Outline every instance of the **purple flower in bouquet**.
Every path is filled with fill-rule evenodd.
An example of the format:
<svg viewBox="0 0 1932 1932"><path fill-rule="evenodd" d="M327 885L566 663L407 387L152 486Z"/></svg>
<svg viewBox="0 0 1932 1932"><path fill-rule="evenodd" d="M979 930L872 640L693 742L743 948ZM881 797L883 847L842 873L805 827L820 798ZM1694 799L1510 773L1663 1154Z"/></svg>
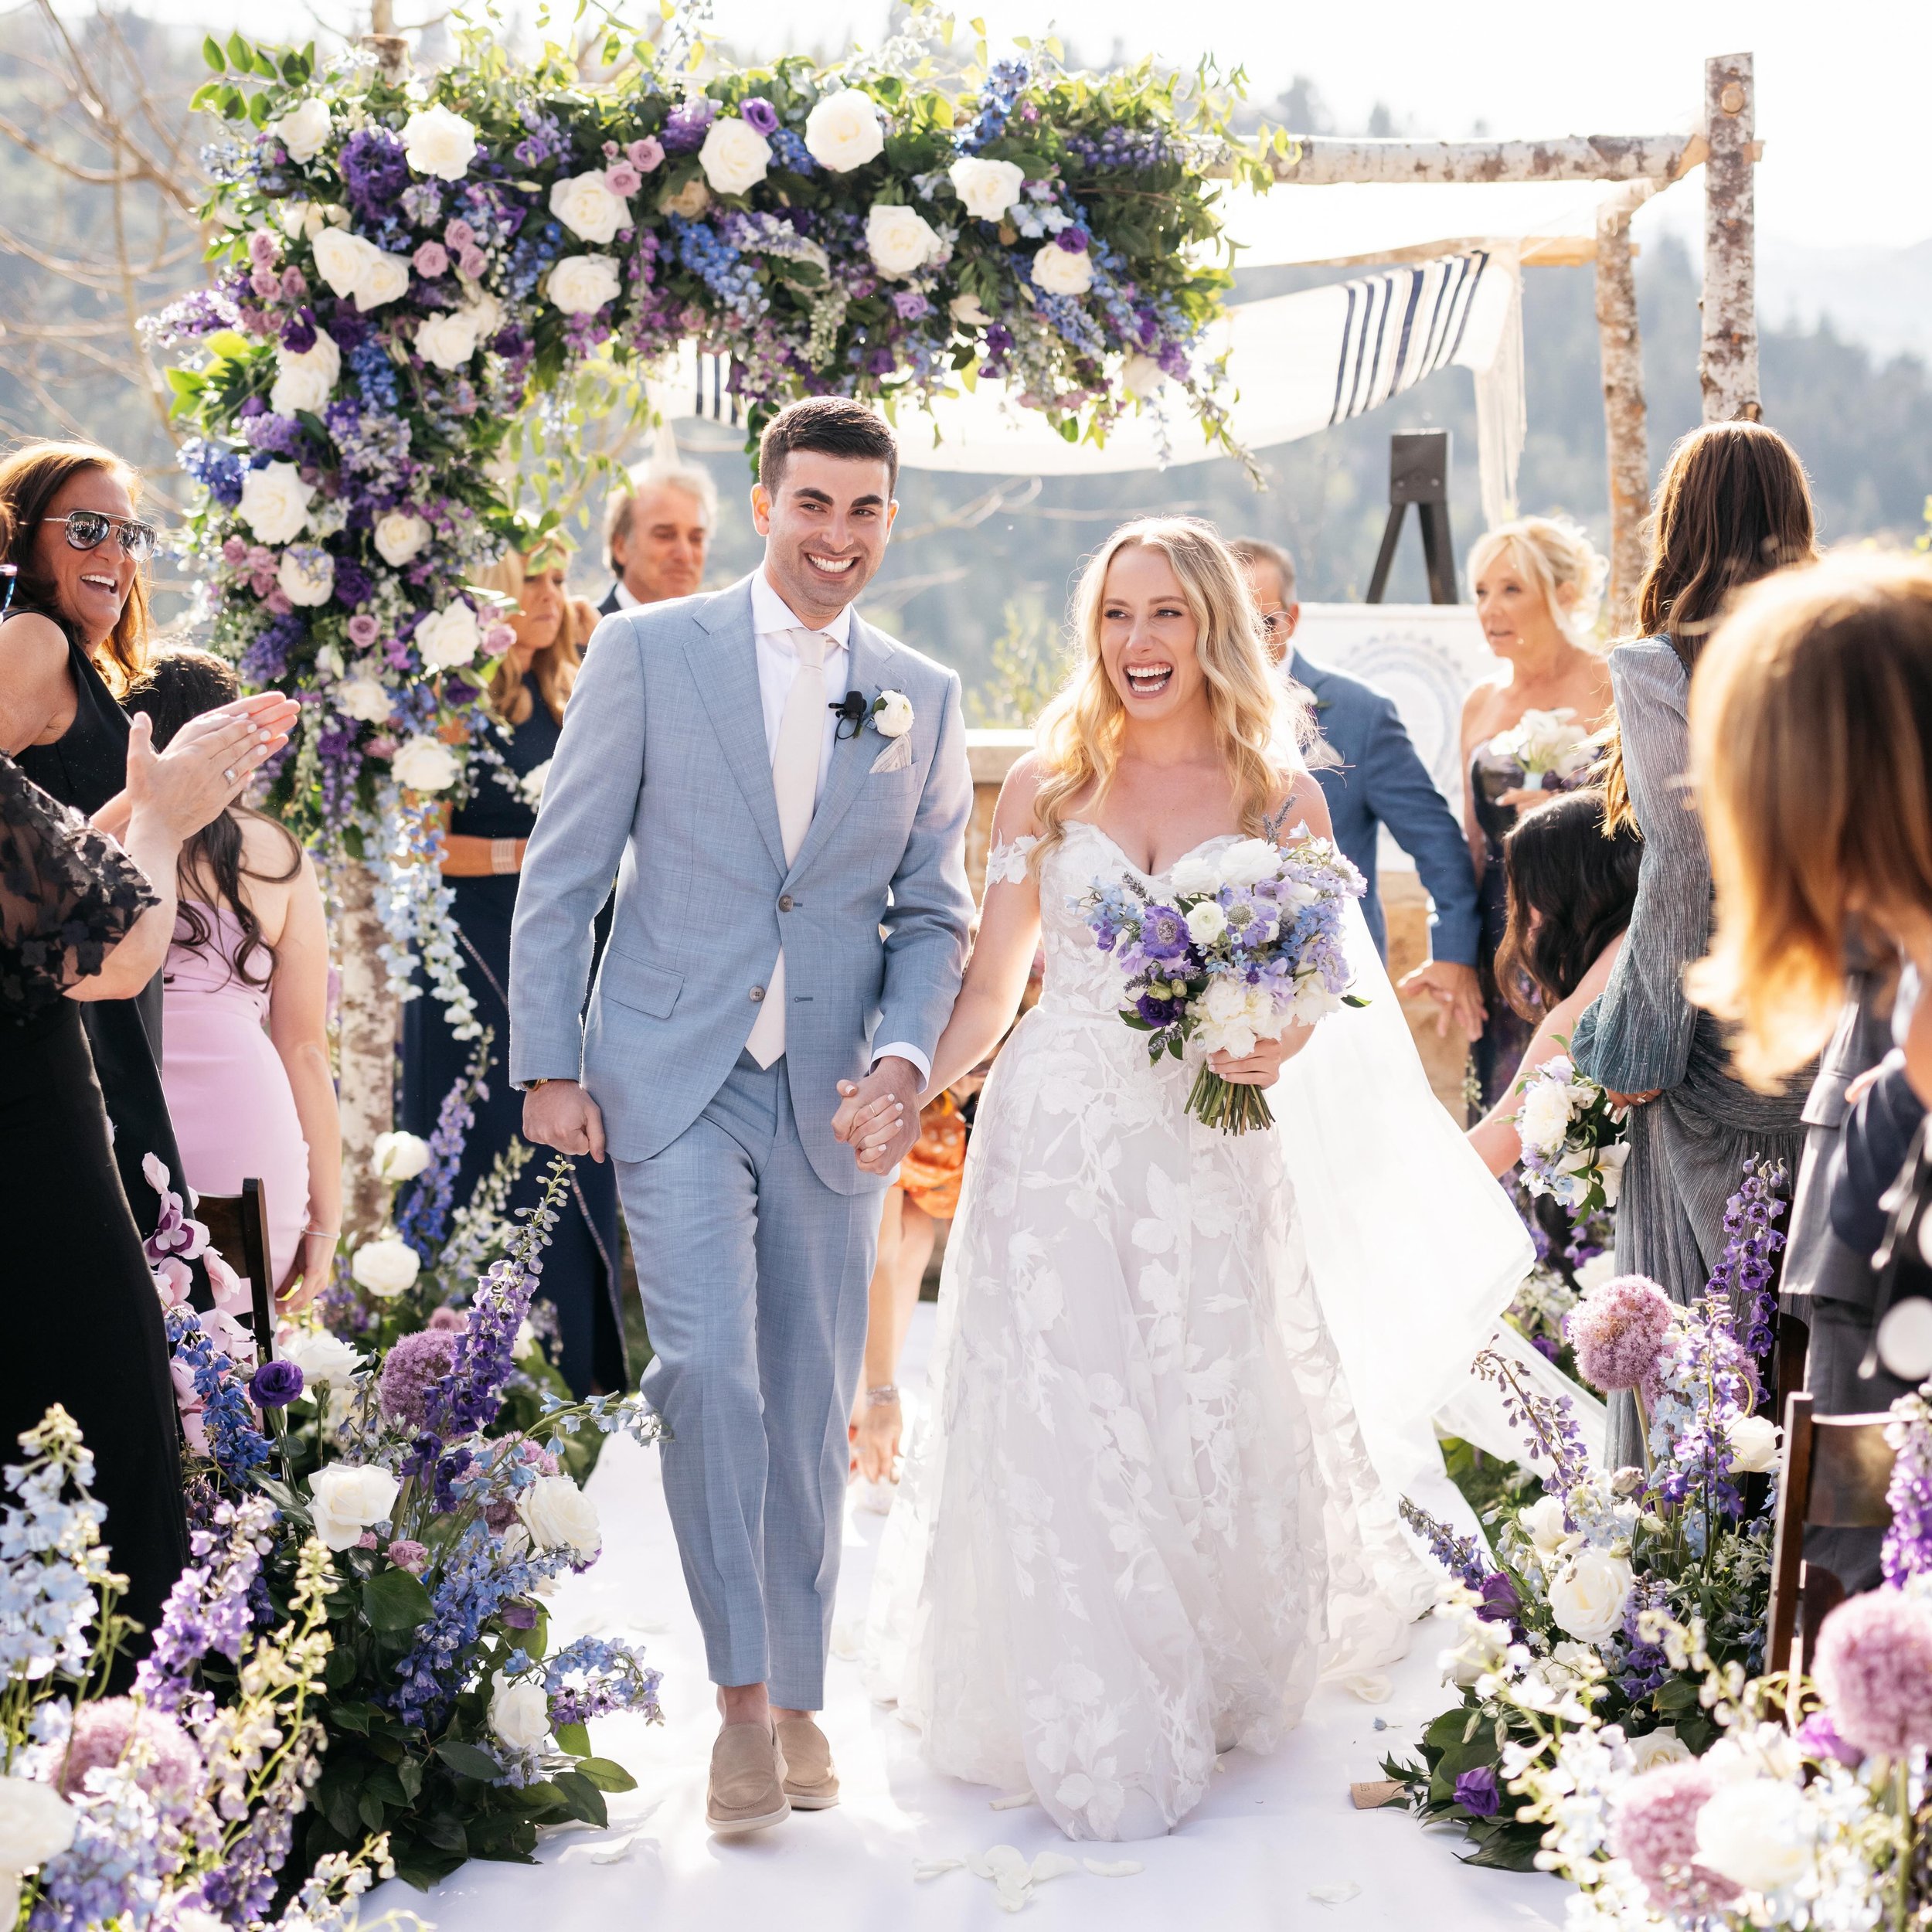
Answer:
<svg viewBox="0 0 1932 1932"><path fill-rule="evenodd" d="M681 155L696 152L703 144L706 133L718 113L717 104L702 94L687 97L667 117L662 138L662 148L667 155Z"/></svg>
<svg viewBox="0 0 1932 1932"><path fill-rule="evenodd" d="M1494 1767L1487 1765L1477 1767L1458 1774L1454 1787L1454 1801L1477 1817L1493 1817L1501 1807L1501 1792Z"/></svg>
<svg viewBox="0 0 1932 1932"><path fill-rule="evenodd" d="M349 558L338 557L335 561L333 579L335 600L345 608L352 609L368 600L374 589L369 574L361 564Z"/></svg>
<svg viewBox="0 0 1932 1932"><path fill-rule="evenodd" d="M1627 1860L1645 1886L1652 1904L1661 1913L1700 1913L1720 1909L1740 1895L1735 1883L1696 1862L1697 1815L1717 1788L1715 1774L1701 1760L1663 1764L1635 1778L1621 1795L1611 1824L1610 1845L1614 1854Z"/></svg>
<svg viewBox="0 0 1932 1932"><path fill-rule="evenodd" d="M1514 1623L1522 1609L1520 1596L1509 1577L1502 1571L1492 1571L1483 1578L1478 1593L1478 1614L1488 1621L1500 1623Z"/></svg>
<svg viewBox="0 0 1932 1932"><path fill-rule="evenodd" d="M1658 1284L1640 1275L1614 1277L1588 1294L1566 1318L1565 1332L1576 1355L1579 1373L1584 1380L1604 1393L1641 1389L1654 1382L1661 1353L1672 1325L1674 1306Z"/></svg>
<svg viewBox="0 0 1932 1932"><path fill-rule="evenodd" d="M265 1363L257 1369L249 1384L249 1394L259 1409L283 1408L301 1396L304 1385L303 1371L295 1362L277 1359Z"/></svg>
<svg viewBox="0 0 1932 1932"><path fill-rule="evenodd" d="M428 1566L429 1553L425 1545L413 1539L399 1539L389 1543L385 1553L389 1561L396 1566L419 1575Z"/></svg>
<svg viewBox="0 0 1932 1932"><path fill-rule="evenodd" d="M1795 1740L1801 1751L1817 1763L1838 1762L1855 1769L1862 1762L1863 1754L1840 1733L1828 1711L1819 1709L1808 1716L1795 1733Z"/></svg>
<svg viewBox="0 0 1932 1932"><path fill-rule="evenodd" d="M1774 1283L1775 1257L1787 1238L1774 1224L1783 1211L1787 1172L1782 1165L1755 1158L1745 1165L1742 1185L1728 1202L1724 1219L1725 1247L1709 1287L1726 1298L1736 1338L1755 1362L1763 1362L1770 1355L1777 1299Z"/></svg>
<svg viewBox="0 0 1932 1932"><path fill-rule="evenodd" d="M1055 237L1055 244L1066 253L1085 253L1091 247L1090 233L1084 227L1076 223L1062 229Z"/></svg>
<svg viewBox="0 0 1932 1932"><path fill-rule="evenodd" d="M1150 904L1142 913L1139 943L1141 951L1156 961L1172 961L1182 957L1189 951L1189 938L1186 920L1177 909L1162 905Z"/></svg>
<svg viewBox="0 0 1932 1932"><path fill-rule="evenodd" d="M1914 1394L1901 1398L1893 1407L1896 1420L1887 1427L1886 1440L1896 1453L1886 1495L1892 1516L1882 1545L1882 1566L1886 1582L1900 1587L1911 1577L1932 1570L1932 1410L1920 1395Z"/></svg>
<svg viewBox="0 0 1932 1932"><path fill-rule="evenodd" d="M1894 1589L1883 1588L1843 1602L1826 1617L1820 1635L1813 1672L1838 1734L1866 1755L1897 1760L1932 1745L1932 1611Z"/></svg>
<svg viewBox="0 0 1932 1932"><path fill-rule="evenodd" d="M743 101L739 108L740 117L761 135L768 137L777 131L779 117L772 104L764 97L751 97Z"/></svg>
<svg viewBox="0 0 1932 1932"><path fill-rule="evenodd" d="M431 1389L451 1372L456 1354L458 1337L451 1332L434 1328L402 1335L389 1350L378 1379L379 1399L385 1415L415 1430L424 1424Z"/></svg>
<svg viewBox="0 0 1932 1932"><path fill-rule="evenodd" d="M215 1504L207 1524L190 1531L191 1561L170 1590L148 1653L137 1671L134 1688L152 1710L174 1711L195 1692L197 1668L203 1657L216 1652L235 1662L253 1634L256 1623L250 1601L276 1513L266 1498L256 1495L238 1504L222 1501Z"/></svg>
<svg viewBox="0 0 1932 1932"><path fill-rule="evenodd" d="M340 151L339 165L346 199L352 209L372 226L385 223L411 179L403 144L394 133L377 126L362 128L349 138Z"/></svg>

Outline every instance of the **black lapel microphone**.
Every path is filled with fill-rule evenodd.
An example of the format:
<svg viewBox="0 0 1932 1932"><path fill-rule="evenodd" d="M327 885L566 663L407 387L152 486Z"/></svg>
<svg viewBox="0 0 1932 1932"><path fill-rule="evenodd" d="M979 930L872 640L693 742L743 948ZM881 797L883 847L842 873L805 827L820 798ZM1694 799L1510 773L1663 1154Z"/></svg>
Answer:
<svg viewBox="0 0 1932 1932"><path fill-rule="evenodd" d="M842 725L851 725L855 736L863 723L869 709L861 692L854 689L848 691L842 701L828 706L828 709L838 716Z"/></svg>

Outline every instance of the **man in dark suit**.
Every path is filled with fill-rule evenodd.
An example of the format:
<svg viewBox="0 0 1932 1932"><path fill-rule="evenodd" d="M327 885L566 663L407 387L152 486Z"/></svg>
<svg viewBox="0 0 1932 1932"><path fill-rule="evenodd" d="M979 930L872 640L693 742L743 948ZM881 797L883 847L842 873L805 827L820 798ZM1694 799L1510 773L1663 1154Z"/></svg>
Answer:
<svg viewBox="0 0 1932 1932"><path fill-rule="evenodd" d="M1427 994L1438 1003L1438 1030L1445 1032L1452 1019L1472 1041L1481 1035L1485 1012L1475 968L1480 930L1475 877L1467 839L1412 744L1393 700L1368 683L1311 663L1291 645L1299 615L1293 560L1284 549L1258 539L1241 539L1231 546L1243 566L1274 659L1289 678L1314 693L1319 732L1340 761L1316 770L1331 812L1336 842L1368 882L1362 910L1379 951L1386 956L1386 923L1376 886L1379 830L1383 824L1413 862L1434 906L1430 925L1431 958L1403 978L1402 992Z"/></svg>
<svg viewBox="0 0 1932 1932"><path fill-rule="evenodd" d="M632 474L627 488L613 493L607 506L604 536L606 560L615 580L598 607L600 616L696 593L702 585L706 556L717 514L716 492L710 476L701 468L654 464Z"/></svg>

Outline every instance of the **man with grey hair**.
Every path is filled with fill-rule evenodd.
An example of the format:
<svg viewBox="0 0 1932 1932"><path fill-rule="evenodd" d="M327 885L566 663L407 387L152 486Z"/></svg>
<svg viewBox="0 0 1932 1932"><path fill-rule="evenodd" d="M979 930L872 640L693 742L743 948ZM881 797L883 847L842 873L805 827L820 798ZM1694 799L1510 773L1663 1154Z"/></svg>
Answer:
<svg viewBox="0 0 1932 1932"><path fill-rule="evenodd" d="M607 505L604 533L606 559L615 580L598 609L602 616L696 593L701 587L708 547L717 517L716 489L708 473L699 467L654 464L632 474L628 489L613 492Z"/></svg>

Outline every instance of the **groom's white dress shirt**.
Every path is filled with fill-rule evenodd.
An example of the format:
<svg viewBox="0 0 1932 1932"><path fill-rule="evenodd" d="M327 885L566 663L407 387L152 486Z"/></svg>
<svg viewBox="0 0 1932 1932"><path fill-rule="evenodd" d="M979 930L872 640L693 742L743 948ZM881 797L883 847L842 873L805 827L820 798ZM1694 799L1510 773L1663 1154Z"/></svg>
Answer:
<svg viewBox="0 0 1932 1932"><path fill-rule="evenodd" d="M792 633L816 629L825 641L822 672L828 701L818 769L818 791L821 796L837 741L839 718L830 707L845 696L852 611L849 604L823 627L808 626L800 620L771 586L761 567L753 573L750 584L753 622L762 713L768 760L776 757L781 723L800 662ZM923 1080L930 1073L927 1057L910 1044L893 1041L874 1048L874 1060L889 1056L900 1057L916 1066Z"/></svg>

